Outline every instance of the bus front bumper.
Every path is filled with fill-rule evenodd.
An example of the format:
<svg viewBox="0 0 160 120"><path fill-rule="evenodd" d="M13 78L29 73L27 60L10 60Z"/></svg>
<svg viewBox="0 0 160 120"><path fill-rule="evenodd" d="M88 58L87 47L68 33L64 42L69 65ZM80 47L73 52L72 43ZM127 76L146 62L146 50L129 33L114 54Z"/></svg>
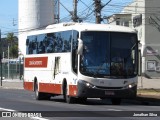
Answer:
<svg viewBox="0 0 160 120"><path fill-rule="evenodd" d="M87 83L82 82L78 82L78 90L77 97L95 98L119 98L126 99L135 98L137 93L137 85L133 86L134 87L129 88L113 89L115 88L109 89L99 88L95 86L89 85L89 83L85 82Z"/></svg>

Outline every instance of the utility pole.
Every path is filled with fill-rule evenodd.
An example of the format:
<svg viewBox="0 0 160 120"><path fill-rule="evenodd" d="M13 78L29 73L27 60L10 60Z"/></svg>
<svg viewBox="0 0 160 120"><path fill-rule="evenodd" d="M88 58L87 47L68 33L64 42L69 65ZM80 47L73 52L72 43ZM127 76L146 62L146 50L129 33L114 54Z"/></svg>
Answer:
<svg viewBox="0 0 160 120"><path fill-rule="evenodd" d="M95 10L96 22L97 24L101 24L102 19L101 18L101 11L102 9L101 0L94 0L95 4Z"/></svg>
<svg viewBox="0 0 160 120"><path fill-rule="evenodd" d="M0 31L0 60L1 72L1 87L2 85L2 78L3 80L2 75L2 46L1 33L1 28Z"/></svg>
<svg viewBox="0 0 160 120"><path fill-rule="evenodd" d="M99 24L100 24L102 20L101 15L101 10L113 0L109 0L106 4L102 5L101 0L93 0L95 4L95 9L96 23Z"/></svg>
<svg viewBox="0 0 160 120"><path fill-rule="evenodd" d="M55 23L59 23L61 21L59 20L60 18L59 19L60 13L60 0L54 0L54 15Z"/></svg>
<svg viewBox="0 0 160 120"><path fill-rule="evenodd" d="M73 7L74 11L73 9L73 14L72 18L74 22L78 22L77 11L77 2L78 4L77 0L73 0Z"/></svg>

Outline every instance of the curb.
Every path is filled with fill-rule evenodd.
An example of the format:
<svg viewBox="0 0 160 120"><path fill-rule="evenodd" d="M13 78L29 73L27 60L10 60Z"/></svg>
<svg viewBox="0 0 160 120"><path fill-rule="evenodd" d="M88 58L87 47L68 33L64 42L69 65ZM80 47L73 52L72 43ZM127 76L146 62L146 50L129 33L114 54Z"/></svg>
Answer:
<svg viewBox="0 0 160 120"><path fill-rule="evenodd" d="M154 96L150 96L144 95L146 96L142 95L137 95L137 97L133 99L126 99L124 100L125 102L130 104L131 102L131 104L140 105L156 106L160 106L160 97Z"/></svg>
<svg viewBox="0 0 160 120"><path fill-rule="evenodd" d="M23 88L11 87L2 87L4 86L0 87L0 88L7 89L16 89L23 90Z"/></svg>
<svg viewBox="0 0 160 120"><path fill-rule="evenodd" d="M139 101L146 103L148 102L149 103L153 105L160 105L160 96L146 95L137 95L136 100Z"/></svg>

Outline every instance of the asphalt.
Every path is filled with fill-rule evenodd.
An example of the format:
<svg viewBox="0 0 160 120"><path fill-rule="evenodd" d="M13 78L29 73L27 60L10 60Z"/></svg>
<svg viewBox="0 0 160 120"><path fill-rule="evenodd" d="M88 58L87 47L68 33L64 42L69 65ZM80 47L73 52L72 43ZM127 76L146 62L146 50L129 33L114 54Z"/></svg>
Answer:
<svg viewBox="0 0 160 120"><path fill-rule="evenodd" d="M139 77L138 80L138 89L137 96L135 100L135 101L140 102L143 104L149 105L147 104L156 105L160 105L160 79L156 78L154 79L150 79L143 77ZM1 84L0 88L7 89L23 89L23 80L15 79L5 79L3 80L2 81L2 86Z"/></svg>

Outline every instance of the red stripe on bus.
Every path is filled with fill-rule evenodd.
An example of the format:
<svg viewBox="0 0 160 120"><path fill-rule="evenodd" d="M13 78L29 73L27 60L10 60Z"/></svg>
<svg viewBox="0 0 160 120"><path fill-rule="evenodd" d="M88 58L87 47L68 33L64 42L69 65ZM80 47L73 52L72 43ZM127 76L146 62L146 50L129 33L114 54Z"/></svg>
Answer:
<svg viewBox="0 0 160 120"><path fill-rule="evenodd" d="M48 57L34 57L30 58L25 58L25 67L32 68L46 68L47 66L48 61Z"/></svg>
<svg viewBox="0 0 160 120"><path fill-rule="evenodd" d="M61 87L62 89L62 85L61 84L57 84L45 83L39 83L39 91L42 92L50 93L57 94L61 94L62 92Z"/></svg>
<svg viewBox="0 0 160 120"><path fill-rule="evenodd" d="M77 94L77 85L69 85L69 95L72 96L76 96Z"/></svg>
<svg viewBox="0 0 160 120"><path fill-rule="evenodd" d="M58 84L44 83L39 83L39 92L49 93L56 94L63 94L62 89L62 84ZM72 96L76 96L77 94L77 86L75 85L69 85L69 95ZM24 89L31 91L35 91L32 89L34 89L33 82L24 82Z"/></svg>
<svg viewBox="0 0 160 120"><path fill-rule="evenodd" d="M24 89L26 90L33 91L33 82L24 82Z"/></svg>

